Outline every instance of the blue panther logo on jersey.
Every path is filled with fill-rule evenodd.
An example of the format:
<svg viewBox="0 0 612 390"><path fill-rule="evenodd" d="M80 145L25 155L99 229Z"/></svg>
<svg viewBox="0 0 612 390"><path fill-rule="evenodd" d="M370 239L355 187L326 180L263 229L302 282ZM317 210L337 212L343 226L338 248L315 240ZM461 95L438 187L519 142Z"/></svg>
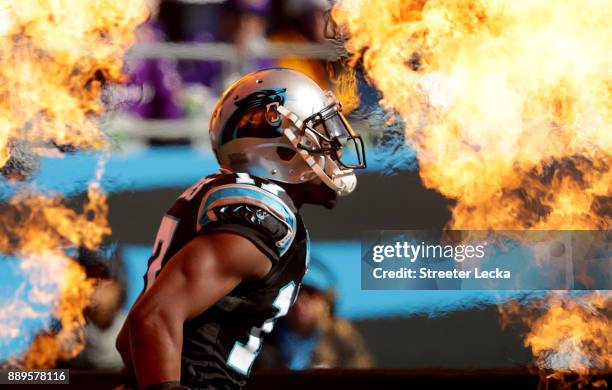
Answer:
<svg viewBox="0 0 612 390"><path fill-rule="evenodd" d="M282 135L280 128L282 118L279 116L272 121L266 114L268 105L272 103L284 104L286 88L273 88L258 90L239 100L234 103L238 108L230 117L227 121L223 129L219 138L219 146L238 138L248 137L269 138L275 138Z"/></svg>

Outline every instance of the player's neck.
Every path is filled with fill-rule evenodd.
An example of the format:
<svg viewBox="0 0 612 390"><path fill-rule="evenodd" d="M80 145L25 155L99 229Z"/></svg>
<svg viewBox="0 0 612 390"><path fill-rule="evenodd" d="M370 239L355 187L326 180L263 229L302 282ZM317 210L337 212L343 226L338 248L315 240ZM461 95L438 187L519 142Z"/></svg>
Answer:
<svg viewBox="0 0 612 390"><path fill-rule="evenodd" d="M305 204L311 204L320 205L329 208L333 208L336 203L336 194L329 188L321 184L317 184L308 182L310 183L293 184L279 183L283 188L292 200L296 208L299 209Z"/></svg>
<svg viewBox="0 0 612 390"><path fill-rule="evenodd" d="M281 185L287 194L291 199L296 209L300 209L305 203L303 195L302 195L300 190L291 185L287 185L283 183Z"/></svg>

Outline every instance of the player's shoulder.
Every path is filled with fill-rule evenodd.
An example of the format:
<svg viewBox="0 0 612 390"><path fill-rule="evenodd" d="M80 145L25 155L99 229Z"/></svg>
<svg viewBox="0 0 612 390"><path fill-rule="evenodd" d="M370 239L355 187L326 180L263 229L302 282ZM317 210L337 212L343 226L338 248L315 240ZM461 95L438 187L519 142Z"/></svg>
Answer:
<svg viewBox="0 0 612 390"><path fill-rule="evenodd" d="M290 197L281 186L269 180L250 175L246 173L220 173L203 178L200 190L197 223L197 231L212 225L216 226L220 223L238 224L255 229L274 239L276 245L279 249L280 254L284 253L291 244L298 228L298 222L297 211Z"/></svg>
<svg viewBox="0 0 612 390"><path fill-rule="evenodd" d="M269 180L244 173L221 172L204 177L197 183L185 191L182 197L193 198L197 195L211 204L213 202L221 203L246 201L251 203L255 202L259 202L278 207L282 207L288 209L292 214L296 214L297 210L288 194L281 186Z"/></svg>

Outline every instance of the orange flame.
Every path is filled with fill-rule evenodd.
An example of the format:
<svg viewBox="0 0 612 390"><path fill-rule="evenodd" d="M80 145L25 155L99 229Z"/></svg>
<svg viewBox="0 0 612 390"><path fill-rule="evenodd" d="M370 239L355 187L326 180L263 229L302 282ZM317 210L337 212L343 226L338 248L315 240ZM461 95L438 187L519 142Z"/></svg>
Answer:
<svg viewBox="0 0 612 390"><path fill-rule="evenodd" d="M545 301L547 309L543 316L527 317L527 322L531 330L525 341L525 345L531 348L538 361L538 366L550 369L568 371L587 374L590 368L605 372L612 370L612 334L610 330L610 316L612 309L611 292L598 292L571 300L567 294L555 294ZM557 333L563 333L566 337L558 338Z"/></svg>
<svg viewBox="0 0 612 390"><path fill-rule="evenodd" d="M544 298L532 299L527 307L522 306L515 300L499 308L504 326L520 317L530 328L523 345L531 349L536 359L536 364L541 370L541 388L548 388L547 384L558 384L560 388L569 389L583 386L589 384L595 387L607 387L605 379L593 379L593 375L608 374L612 369L612 334L610 330L610 316L612 312L612 293L608 291L599 291L589 294L572 296L564 292L556 292Z"/></svg>
<svg viewBox="0 0 612 390"><path fill-rule="evenodd" d="M5 164L10 155L10 143L19 140L44 145L49 142L89 149L102 147L106 141L96 122L104 108L101 99L104 80L114 82L123 81L122 67L124 54L134 41L133 29L147 17L147 11L143 0L120 2L109 0L98 1L94 0L5 0L0 7L0 167Z"/></svg>
<svg viewBox="0 0 612 390"><path fill-rule="evenodd" d="M117 1L113 0L4 0L0 6L0 169L11 159L15 144L26 144L35 153L44 153L52 145L63 145L86 150L106 148L109 144L97 123L105 108L102 100L105 84L125 81L122 71L125 52L134 42L134 30L149 15L144 0ZM81 212L66 206L61 194L45 194L32 189L14 196L0 215L0 252L18 257L20 269L28 276L31 287L25 303L17 297L13 302L6 302L0 310L0 339L20 337L19 326L24 319L48 316L35 310L36 303L54 307L52 315L61 323L58 331L48 331L38 335L26 354L12 362L29 368L54 366L58 360L73 357L83 348L82 328L85 322L83 312L93 288L94 280L87 278L84 269L66 253L66 249L82 247L94 250L111 231L107 221L108 205L99 184L103 169L100 165L96 178L87 191L87 200Z"/></svg>
<svg viewBox="0 0 612 390"><path fill-rule="evenodd" d="M351 68L347 69L342 69L336 77L332 79L335 95L341 103L343 108L343 113L347 115L358 107L360 103L360 98L358 90L358 82L356 73L354 69Z"/></svg>
<svg viewBox="0 0 612 390"><path fill-rule="evenodd" d="M448 229L608 229L612 220L612 175L609 167L612 154L612 52L609 48L612 31L612 5L609 1L551 0L518 0L509 2L492 0L389 0L382 1L341 0L332 11L333 18L347 38L347 49L361 59L367 78L381 91L383 107L400 114L405 124L406 142L416 150L421 177L425 185L456 201ZM540 316L534 312L526 320L532 328L526 339L541 367L545 368L546 355L567 360L569 370L591 369L594 361L604 364L601 369L610 370L610 325L608 317L601 317L601 309L609 310L610 295L595 295L585 300L545 298L547 311ZM578 345L588 360L574 359L571 350Z"/></svg>
<svg viewBox="0 0 612 390"><path fill-rule="evenodd" d="M612 6L609 2L555 1L522 1L503 2L490 0L382 1L343 0L333 11L334 20L349 34L348 49L362 57L368 77L382 93L384 106L402 114L407 141L416 149L423 181L426 185L457 201L449 227L456 229L570 228L574 229L607 228L612 220L610 209L612 178L609 167L612 150L612 53L609 49L609 38L612 34Z"/></svg>
<svg viewBox="0 0 612 390"><path fill-rule="evenodd" d="M47 313L37 313L33 307L37 304L50 305L54 307L53 316L58 319L61 325L59 332L46 332L37 336L29 350L19 361L21 365L30 368L53 367L59 358L65 359L75 356L83 347L82 328L85 323L83 310L88 303L93 287L94 280L86 278L85 271L79 264L65 254L65 248L85 247L93 250L100 245L104 237L111 233L107 218L108 208L105 197L95 181L88 189L88 199L81 214L63 204L60 196L50 197L39 193L31 194L21 194L11 199L9 203L11 210L0 215L0 232L5 239L0 247L0 251L6 254L12 254L18 257L20 269L27 275L32 288L28 296L28 302L9 302L3 310L4 318L13 320L10 324L0 320L0 337L7 336L12 338L19 337L19 322L26 318L44 317Z"/></svg>

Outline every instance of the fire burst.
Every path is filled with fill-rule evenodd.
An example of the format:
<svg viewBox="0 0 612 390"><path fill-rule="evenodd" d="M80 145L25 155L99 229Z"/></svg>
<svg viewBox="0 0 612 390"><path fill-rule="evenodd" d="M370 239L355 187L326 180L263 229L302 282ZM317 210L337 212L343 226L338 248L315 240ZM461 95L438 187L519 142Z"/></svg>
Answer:
<svg viewBox="0 0 612 390"><path fill-rule="evenodd" d="M612 220L612 175L610 169L612 150L612 52L610 48L612 5L609 1L497 0L394 0L377 1L342 0L333 10L333 18L348 38L347 49L362 60L366 75L382 94L382 106L401 114L404 122L406 142L416 150L422 179L425 185L456 201L448 229L608 229ZM553 325L545 326L547 335L541 334L535 320L528 344L538 357L547 346L564 354L560 341L568 337L575 341L593 333L579 321L561 331ZM557 305L551 300L550 324L557 324L559 310L567 315L563 321L572 321L579 317L571 315L582 305ZM610 300L607 296L585 316L610 309ZM611 369L609 357L597 360L605 371ZM610 335L609 320L604 317L603 326ZM610 342L600 337L599 343Z"/></svg>
<svg viewBox="0 0 612 390"><path fill-rule="evenodd" d="M113 0L4 0L0 6L0 168L10 163L17 145L24 145L34 153L44 152L55 147L99 150L107 146L107 141L97 122L105 107L101 99L104 86L108 83L123 81L122 67L124 54L134 41L133 30L149 15L143 0L120 2ZM23 319L44 316L33 308L32 304L51 304L61 330L38 335L30 349L18 362L28 367L52 367L58 358L69 358L82 349L81 328L84 322L82 311L88 301L93 284L80 265L66 254L66 248L83 247L95 250L109 232L106 198L98 185L102 172L100 167L96 179L88 188L87 201L80 213L66 206L61 196L33 192L18 194L9 201L9 208L15 213L5 212L1 217L0 251L18 258L20 268L27 273L32 288L26 302L10 302L0 310L0 342L19 337L19 324Z"/></svg>

